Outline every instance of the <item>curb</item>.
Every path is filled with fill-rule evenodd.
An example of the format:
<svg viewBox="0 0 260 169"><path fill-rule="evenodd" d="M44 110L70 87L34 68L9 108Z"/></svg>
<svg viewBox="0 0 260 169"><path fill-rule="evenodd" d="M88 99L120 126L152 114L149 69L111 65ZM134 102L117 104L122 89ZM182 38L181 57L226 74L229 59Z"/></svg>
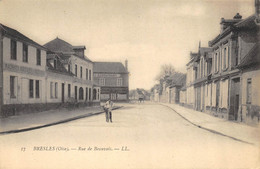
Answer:
<svg viewBox="0 0 260 169"><path fill-rule="evenodd" d="M37 129L48 127L64 123L80 119L87 117L98 115L104 113L104 111L98 111L100 112L90 113L86 114L77 116L62 120L46 124L33 127L19 129L4 131L0 132L0 136L3 135L12 134L17 133L24 132ZM123 107L124 106L121 106L113 108L113 110L119 109Z"/></svg>
<svg viewBox="0 0 260 169"><path fill-rule="evenodd" d="M239 139L232 136L227 135L212 129L207 128L202 126L195 123L194 123L179 113L174 109L172 107L162 104L159 105L165 106L171 109L177 114L185 120L191 124L199 128L210 132L216 134L226 137L227 137L236 141L237 141L247 144L254 145L255 147L255 144L250 142Z"/></svg>

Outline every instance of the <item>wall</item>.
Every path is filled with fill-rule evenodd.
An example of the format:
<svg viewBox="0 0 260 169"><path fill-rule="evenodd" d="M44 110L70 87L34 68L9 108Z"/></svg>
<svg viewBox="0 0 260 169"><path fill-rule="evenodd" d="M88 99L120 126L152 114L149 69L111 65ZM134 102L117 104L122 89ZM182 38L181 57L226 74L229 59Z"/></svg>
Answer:
<svg viewBox="0 0 260 169"><path fill-rule="evenodd" d="M242 74L241 79L241 88L242 100L240 116L241 121L245 122L249 124L259 124L259 120L260 104L260 93L259 89L260 79L260 70L252 70L254 71L245 72ZM252 90L251 88L252 94L251 104L248 104L247 101L247 79L248 79L251 78L252 86Z"/></svg>
<svg viewBox="0 0 260 169"><path fill-rule="evenodd" d="M3 75L4 83L3 92L4 92L3 96L4 104L18 104L41 103L45 103L45 81L46 51L41 50L41 65L36 65L36 50L38 49L33 46L28 45L28 63L22 62L22 57L23 43L18 41L17 42L17 49L16 60L12 60L11 58L10 45L11 39L7 37L4 37L3 42L3 61L4 59L3 68L4 72ZM15 76L15 86L14 84L15 92L15 98L10 96L10 76ZM34 97L32 98L29 97L29 79L34 80ZM38 98L35 97L36 92L35 87L35 80L39 80L40 84L40 97Z"/></svg>

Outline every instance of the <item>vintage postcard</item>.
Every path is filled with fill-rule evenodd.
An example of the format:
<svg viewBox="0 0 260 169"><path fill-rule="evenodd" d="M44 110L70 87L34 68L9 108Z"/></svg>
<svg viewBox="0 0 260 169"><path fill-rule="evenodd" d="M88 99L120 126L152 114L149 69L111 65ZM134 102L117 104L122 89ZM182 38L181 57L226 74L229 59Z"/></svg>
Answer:
<svg viewBox="0 0 260 169"><path fill-rule="evenodd" d="M214 169L260 169L260 31L260 0L254 0L0 0L0 169L167 169L199 169L203 168Z"/></svg>

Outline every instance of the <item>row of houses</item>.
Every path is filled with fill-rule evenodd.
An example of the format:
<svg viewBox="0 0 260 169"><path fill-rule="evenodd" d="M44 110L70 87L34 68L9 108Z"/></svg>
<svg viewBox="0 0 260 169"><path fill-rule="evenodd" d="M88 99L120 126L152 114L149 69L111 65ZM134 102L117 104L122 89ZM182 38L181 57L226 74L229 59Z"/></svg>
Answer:
<svg viewBox="0 0 260 169"><path fill-rule="evenodd" d="M128 100L128 72L121 62L92 62L85 54L86 46L74 46L63 40L58 37L44 45L39 44L16 30L1 24L0 25L0 110L1 116L8 116L17 114L21 112L32 112L46 110L59 107L71 103L75 103L86 106L99 105L101 100L105 100L109 99L116 100Z"/></svg>
<svg viewBox="0 0 260 169"><path fill-rule="evenodd" d="M186 83L181 88L179 92L179 103L187 107L192 108L198 111L205 112L218 117L250 124L259 124L260 120L260 94L259 90L260 78L260 35L259 31L260 27L259 16L259 8L257 8L257 0L256 3L256 13L242 20L242 16L238 13L231 19L227 19L221 18L220 25L220 34L218 35L208 43L208 47L201 47L200 43L197 52L190 52L190 59L186 66ZM162 88L162 96L164 91L167 92L167 89Z"/></svg>

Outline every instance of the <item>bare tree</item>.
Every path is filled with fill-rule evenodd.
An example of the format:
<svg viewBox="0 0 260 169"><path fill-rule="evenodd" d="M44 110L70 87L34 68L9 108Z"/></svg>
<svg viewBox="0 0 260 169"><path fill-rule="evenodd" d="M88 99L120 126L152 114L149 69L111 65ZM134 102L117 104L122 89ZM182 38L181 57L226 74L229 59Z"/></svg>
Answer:
<svg viewBox="0 0 260 169"><path fill-rule="evenodd" d="M170 76L174 74L175 73L175 69L173 65L169 64L163 64L165 65L161 65L161 68L160 73L156 76L155 80L159 81L165 77L166 76Z"/></svg>

